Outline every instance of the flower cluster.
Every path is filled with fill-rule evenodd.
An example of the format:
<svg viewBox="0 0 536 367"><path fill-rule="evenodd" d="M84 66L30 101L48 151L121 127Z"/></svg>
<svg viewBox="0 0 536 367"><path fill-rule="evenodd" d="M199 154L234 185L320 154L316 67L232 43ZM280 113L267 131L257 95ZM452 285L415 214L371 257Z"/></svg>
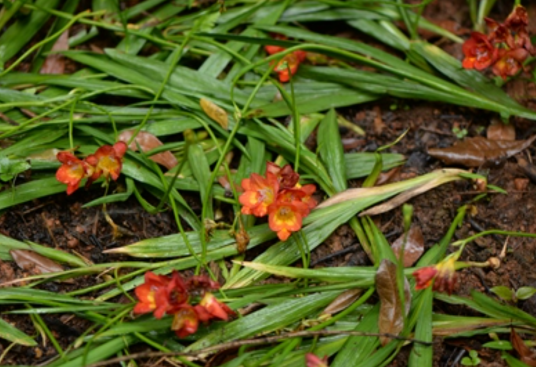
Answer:
<svg viewBox="0 0 536 367"><path fill-rule="evenodd" d="M492 72L505 80L509 76L514 76L523 68L523 64L528 57L536 54L536 49L532 44L528 32L528 17L526 9L521 6L516 6L505 22L501 24L490 18L485 19L490 33L487 35L477 32L473 32L468 40L463 45L463 52L465 56L462 64L464 68L482 70L492 66Z"/></svg>
<svg viewBox="0 0 536 367"><path fill-rule="evenodd" d="M212 319L226 320L235 313L226 305L218 301L215 296L207 291L219 288L219 284L204 276L194 276L185 280L175 270L170 277L159 275L149 272L145 273L145 283L136 288L135 293L139 301L132 311L137 314L142 314L152 312L155 318L160 319L166 314L174 316L171 328L179 338L183 338L196 332L200 321L206 323ZM190 303L190 297L194 294L202 295L201 301L193 307Z"/></svg>
<svg viewBox="0 0 536 367"><path fill-rule="evenodd" d="M433 283L433 291L446 292L450 295L453 291L456 284L457 277L456 274L456 268L455 264L458 256L450 256L436 265L421 268L412 273L416 280L416 285L415 289L419 290L427 288Z"/></svg>
<svg viewBox="0 0 536 367"><path fill-rule="evenodd" d="M302 186L298 183L300 175L294 171L291 166L287 164L282 168L271 162L267 162L266 177L253 173L241 183L244 193L238 198L242 206L241 213L261 217L269 214L269 228L276 232L280 240L286 241L291 233L301 229L302 221L316 205L316 201L311 196L316 190L315 185L311 184Z"/></svg>
<svg viewBox="0 0 536 367"><path fill-rule="evenodd" d="M284 56L277 64L274 69L278 74L280 82L287 82L291 79L289 78L296 73L301 62L303 62L306 58L306 51L297 50L290 53ZM270 55L276 54L282 52L286 50L284 47L271 45L265 46L265 51ZM281 35L276 35L275 38L283 40L287 38Z"/></svg>
<svg viewBox="0 0 536 367"><path fill-rule="evenodd" d="M121 171L122 165L122 159L127 149L127 144L121 141L112 145L106 145L99 147L95 153L82 160L78 158L70 152L67 151L59 152L56 157L62 164L56 173L56 179L60 182L67 184L67 194L69 195L78 189L82 179L88 178L87 185L88 186L102 175L107 181L110 177L116 181Z"/></svg>

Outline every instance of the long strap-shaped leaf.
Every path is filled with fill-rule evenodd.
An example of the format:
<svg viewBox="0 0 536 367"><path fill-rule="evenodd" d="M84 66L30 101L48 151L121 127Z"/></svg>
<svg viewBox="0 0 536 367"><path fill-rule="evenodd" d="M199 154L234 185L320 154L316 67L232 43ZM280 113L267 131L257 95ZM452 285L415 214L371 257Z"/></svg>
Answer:
<svg viewBox="0 0 536 367"><path fill-rule="evenodd" d="M409 64L398 58L376 48L359 42L338 37L322 35L293 27L285 26L258 26L257 28L271 32L283 34L287 36L331 46L358 53L373 60L369 62L365 59L361 61L369 64L381 70L387 71L395 75L415 81L443 92L456 94L460 97L467 99L466 105L498 112L508 115L516 115L531 119L536 119L536 113L521 106L515 107L510 105L503 105L484 96L476 93L472 93L460 87L417 68Z"/></svg>
<svg viewBox="0 0 536 367"><path fill-rule="evenodd" d="M27 346L34 346L38 344L29 336L1 318L0 319L0 338L19 344Z"/></svg>

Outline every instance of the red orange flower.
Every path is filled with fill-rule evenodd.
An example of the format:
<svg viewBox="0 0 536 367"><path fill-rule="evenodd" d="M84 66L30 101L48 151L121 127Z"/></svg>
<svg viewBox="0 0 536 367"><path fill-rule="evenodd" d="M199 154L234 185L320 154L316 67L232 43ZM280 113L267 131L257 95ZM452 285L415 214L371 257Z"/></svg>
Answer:
<svg viewBox="0 0 536 367"><path fill-rule="evenodd" d="M309 211L308 205L298 200L292 201L278 200L269 207L269 225L270 229L276 232L279 239L283 241L287 240L291 233L300 230L302 226L302 221Z"/></svg>
<svg viewBox="0 0 536 367"><path fill-rule="evenodd" d="M297 71L300 63L304 61L306 58L307 53L301 50L297 50L290 53L286 55L280 60L278 62L274 69L278 73L280 82L288 82L291 76L295 74ZM287 49L280 46L270 45L266 45L265 48L266 52L271 55L283 52ZM286 39L285 36L278 35L274 35L274 38L279 39Z"/></svg>
<svg viewBox="0 0 536 367"><path fill-rule="evenodd" d="M415 289L418 290L429 287L433 283L433 291L445 292L451 295L456 284L456 278L457 280L455 263L459 255L451 255L441 262L434 266L429 266L416 270L413 274L416 280L416 285Z"/></svg>
<svg viewBox="0 0 536 367"><path fill-rule="evenodd" d="M462 64L464 68L482 70L490 66L495 60L497 56L497 50L488 39L486 35L478 32L472 32L470 38L463 44L462 48L465 58Z"/></svg>
<svg viewBox="0 0 536 367"><path fill-rule="evenodd" d="M274 69L278 73L280 82L288 82L291 76L295 74L298 70L300 63L304 61L306 57L306 52L299 50L297 50L286 55L279 61Z"/></svg>
<svg viewBox="0 0 536 367"><path fill-rule="evenodd" d="M199 319L197 314L193 306L187 304L178 309L174 315L171 328L176 334L179 338L183 338L195 333L197 331L199 323Z"/></svg>
<svg viewBox="0 0 536 367"><path fill-rule="evenodd" d="M112 146L108 145L101 146L94 154L87 157L86 160L89 164L95 167L95 171L90 180L95 180L102 175L107 180L109 176L114 180L118 179L122 166L122 158L127 150L127 146L125 142L119 141Z"/></svg>
<svg viewBox="0 0 536 367"><path fill-rule="evenodd" d="M220 288L220 284L212 279L206 275L196 275L189 278L185 281L186 287L189 291L189 292L194 294L196 293L205 292L208 290L216 290Z"/></svg>
<svg viewBox="0 0 536 367"><path fill-rule="evenodd" d="M61 152L57 154L57 158L62 164L56 173L57 180L68 185L67 189L68 196L78 189L81 179L88 178L87 185L88 186L102 175L107 179L110 177L116 181L122 168L122 159L127 149L127 145L123 142L118 142L112 146L108 145L101 146L94 154L90 155L83 160L79 159L70 152Z"/></svg>
<svg viewBox="0 0 536 367"><path fill-rule="evenodd" d="M178 273L174 272L170 278L165 276L157 275L148 271L145 275L145 283L135 288L135 293L140 302L137 303L133 311L135 313L146 313L154 311L155 318L159 319L163 317L165 313L172 313L179 309L188 302L189 296L186 288L182 279Z"/></svg>
<svg viewBox="0 0 536 367"><path fill-rule="evenodd" d="M523 6L517 5L509 15L505 21L504 25L508 28L517 33L522 32L528 27L528 14L526 10Z"/></svg>
<svg viewBox="0 0 536 367"><path fill-rule="evenodd" d="M279 197L282 201L288 202L292 202L297 201L306 204L307 209L304 213L304 217L308 215L311 209L312 209L317 205L316 201L312 198L312 194L316 191L315 185L311 184L306 185L302 186L298 184L292 189L281 190Z"/></svg>
<svg viewBox="0 0 536 367"><path fill-rule="evenodd" d="M77 190L80 184L81 180L85 178L93 173L93 168L85 162L79 159L69 152L59 152L56 156L57 158L62 164L56 173L56 179L60 182L67 184L67 194L70 195Z"/></svg>
<svg viewBox="0 0 536 367"><path fill-rule="evenodd" d="M500 76L504 80L506 80L508 76L513 76L517 74L523 67L523 62L528 58L529 54L524 48L517 48L509 51L501 50L500 56L496 63L493 66L492 70L496 76Z"/></svg>
<svg viewBox="0 0 536 367"><path fill-rule="evenodd" d="M526 9L521 6L516 6L505 22L501 24L494 20L489 18L485 18L486 23L490 32L487 36L481 33L475 32L471 33L471 38L466 41L463 46L463 50L465 57L462 64L464 68L482 70L492 65L492 72L504 80L509 76L514 76L523 68L523 64L530 54L536 54L536 49L532 44L531 40L528 33L528 23L529 19ZM524 68L528 71L528 67Z"/></svg>
<svg viewBox="0 0 536 367"><path fill-rule="evenodd" d="M328 358L329 357L325 356L321 359L319 357L312 353L308 353L305 355L306 363L307 367L328 367Z"/></svg>
<svg viewBox="0 0 536 367"><path fill-rule="evenodd" d="M431 285L436 276L438 272L436 266L427 266L429 267L424 267L417 270L412 274L416 280L416 284L415 289L420 290L427 288Z"/></svg>
<svg viewBox="0 0 536 367"><path fill-rule="evenodd" d="M192 306L188 304L183 305L176 310L172 324L172 330L175 330L177 336L182 338L187 336L196 332L200 321L203 322L207 322L215 318L226 321L230 318L228 317L236 314L226 305L220 302L210 293L206 293L205 295L198 305Z"/></svg>
<svg viewBox="0 0 536 367"><path fill-rule="evenodd" d="M255 173L252 173L249 179L244 179L241 184L245 192L240 195L239 200L243 206L241 212L244 214L252 214L258 217L261 217L267 214L267 208L274 202L277 193L279 189L279 185L274 174L268 173L266 178L263 177Z"/></svg>
<svg viewBox="0 0 536 367"><path fill-rule="evenodd" d="M295 187L299 180L299 174L293 170L289 163L281 168L280 166L272 162L266 162L266 174L270 173L274 174L279 184L281 189L289 189Z"/></svg>
<svg viewBox="0 0 536 367"><path fill-rule="evenodd" d="M206 293L202 300L199 302L199 306L200 306L209 314L211 318L217 318L221 320L227 321L229 318L229 316L235 315L234 311L233 311L225 304L218 301L214 295L210 293Z"/></svg>
<svg viewBox="0 0 536 367"><path fill-rule="evenodd" d="M271 55L284 51L287 48L281 47L283 46L270 45L266 45L265 48L266 52ZM272 37L277 40L285 40L289 39L285 36L280 34L272 34Z"/></svg>
<svg viewBox="0 0 536 367"><path fill-rule="evenodd" d="M139 301L134 307L133 312L139 314L154 312L154 317L160 319L166 314L174 316L171 328L177 336L183 338L196 332L200 321L205 323L213 319L228 320L230 316L235 314L228 306L220 302L210 293L206 293L205 289L218 289L221 285L205 276L194 276L185 280L175 270L171 276L157 275L151 272L145 273L145 283L136 288L135 293ZM204 292L202 300L195 306L190 305L190 294L200 291Z"/></svg>
<svg viewBox="0 0 536 367"><path fill-rule="evenodd" d="M266 52L270 55L272 55L283 51L287 48L281 47L283 46L270 45L266 45L265 48Z"/></svg>

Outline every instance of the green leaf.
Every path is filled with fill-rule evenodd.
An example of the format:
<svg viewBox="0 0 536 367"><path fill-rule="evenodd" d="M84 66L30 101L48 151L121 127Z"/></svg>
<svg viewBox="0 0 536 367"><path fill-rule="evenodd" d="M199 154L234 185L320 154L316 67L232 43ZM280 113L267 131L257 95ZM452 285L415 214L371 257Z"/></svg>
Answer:
<svg viewBox="0 0 536 367"><path fill-rule="evenodd" d="M485 343L481 346L484 348L487 348L506 351L507 350L512 350L512 345L510 341L502 340L496 340L498 341L493 341Z"/></svg>
<svg viewBox="0 0 536 367"><path fill-rule="evenodd" d="M420 293L420 301L418 304L419 309L413 312L420 314L416 324L414 337L418 340L431 343L433 341L432 322L432 317L433 295L431 287L429 287ZM409 367L433 366L433 345L426 345L419 343L414 343L409 359L408 366Z"/></svg>
<svg viewBox="0 0 536 367"><path fill-rule="evenodd" d="M66 190L65 184L58 182L55 177L48 177L50 178L41 179L32 181L18 185L10 189L0 192L0 210L8 208L12 206L39 198L63 192Z"/></svg>
<svg viewBox="0 0 536 367"><path fill-rule="evenodd" d="M462 68L461 62L448 54L436 46L420 41L416 41L412 43L412 49L421 55L437 69L445 75L464 87L468 88L497 103L500 108L498 112L508 113L513 115L517 115L531 119L536 119L536 113L522 106L511 98L508 94L494 84L492 80L488 79L476 70L467 70Z"/></svg>
<svg viewBox="0 0 536 367"><path fill-rule="evenodd" d="M519 322L526 323L530 325L536 325L536 318L529 314L515 307L501 304L483 294L476 292L471 293L472 298L463 297L451 295L452 296L446 296L440 293L436 293L434 296L435 298L451 304L462 304L491 317L499 319L509 319L515 322Z"/></svg>
<svg viewBox="0 0 536 367"><path fill-rule="evenodd" d="M269 265L256 262L240 262L240 264L246 267L271 274L285 277L296 278L312 279L320 281L333 282L342 282L356 280L364 280L367 286L374 284L375 269L370 267L339 267L319 269L307 269L291 267Z"/></svg>
<svg viewBox="0 0 536 367"><path fill-rule="evenodd" d="M361 152L359 153L348 153L344 155L345 161L347 178L352 179L365 177L372 173L376 162L375 153L369 152ZM405 160L404 156L400 154L386 153L381 154L382 166L382 170L386 171L398 166L404 164Z"/></svg>
<svg viewBox="0 0 536 367"><path fill-rule="evenodd" d="M503 353L502 356L503 359L507 361L508 366L513 367L529 367L528 365L514 357L507 353Z"/></svg>
<svg viewBox="0 0 536 367"><path fill-rule="evenodd" d="M18 53L33 37L43 26L48 20L51 15L51 12L45 10L56 8L60 1L58 0L39 0L34 4L44 10L33 10L29 16L23 17L10 26L0 37L0 65L2 65Z"/></svg>
<svg viewBox="0 0 536 367"><path fill-rule="evenodd" d="M509 288L505 286L496 286L490 289L490 290L502 299L506 301L512 301L514 298L514 292Z"/></svg>
<svg viewBox="0 0 536 367"><path fill-rule="evenodd" d="M0 156L16 155L24 158L32 152L37 150L44 145L55 141L67 133L66 128L57 128L53 129L49 128L45 128L38 131L34 131L31 135L19 140L10 146L0 151Z"/></svg>
<svg viewBox="0 0 536 367"><path fill-rule="evenodd" d="M32 338L1 318L0 319L0 338L7 340L14 343L19 344L26 346L35 346L37 345L36 341L32 339Z"/></svg>
<svg viewBox="0 0 536 367"><path fill-rule="evenodd" d="M126 336L115 338L101 345L92 346L87 352L81 355L80 350L76 350L72 352L73 356L68 354L65 359L60 359L47 365L49 367L77 367L89 365L106 359L126 348L137 340L134 336ZM81 350L84 351L83 347Z"/></svg>
<svg viewBox="0 0 536 367"><path fill-rule="evenodd" d="M380 344L378 337L372 337L351 336L347 340L343 347L336 356L330 367L342 367L355 366L361 361L365 361L374 351ZM354 330L369 333L377 333L378 331L379 303L367 313L355 328Z"/></svg>
<svg viewBox="0 0 536 367"><path fill-rule="evenodd" d="M354 105L372 101L378 99L378 95L344 87L339 85L331 85L331 88L323 88L312 83L305 83L300 86L297 82L295 88L296 95L295 102L296 107L301 114L306 114L324 111L329 109ZM289 107L285 101L278 101L276 102L268 102L262 105L255 103L253 109L247 112L245 116L249 118L256 117L279 117L291 114ZM307 93L300 93L300 88L306 88L310 91Z"/></svg>
<svg viewBox="0 0 536 367"><path fill-rule="evenodd" d="M202 220L214 218L213 207L211 195L208 191L208 187L210 182L211 172L204 150L198 143L194 144L191 144L188 149L188 160L194 176L198 183L199 184L201 200L202 203L207 203L208 207L206 211L207 218L201 218Z"/></svg>
<svg viewBox="0 0 536 367"><path fill-rule="evenodd" d="M58 305L57 304L65 305L69 304L80 305L110 305L110 303L105 303L92 300L85 300L79 299L63 294L42 290L18 287L11 287L9 288L0 288L0 302L2 301L10 303L15 303L50 304Z"/></svg>
<svg viewBox="0 0 536 367"><path fill-rule="evenodd" d="M11 180L19 174L25 171L30 168L30 164L23 160L16 160L10 159L4 156L0 156L0 180L6 182Z"/></svg>
<svg viewBox="0 0 536 367"><path fill-rule="evenodd" d="M333 183L333 185L337 192L343 191L347 188L346 165L343 148L337 122L337 117L334 109L330 109L321 122L318 128L318 144L321 157Z"/></svg>
<svg viewBox="0 0 536 367"><path fill-rule="evenodd" d="M536 288L532 287L520 287L515 293L517 299L521 300L525 300L531 298L535 293L536 295Z"/></svg>
<svg viewBox="0 0 536 367"><path fill-rule="evenodd" d="M12 260L11 256L9 253L10 250L30 250L53 260L69 264L76 267L84 267L87 265L81 258L67 253L63 251L47 247L28 241L24 242L18 241L6 236L0 234L0 259L7 260Z"/></svg>
<svg viewBox="0 0 536 367"><path fill-rule="evenodd" d="M333 301L340 292L325 292L303 297L290 299L264 308L234 321L221 324L221 327L187 347L185 351L195 351L210 346L255 335L260 332L264 333L277 330L302 319L304 315L311 315Z"/></svg>
<svg viewBox="0 0 536 367"><path fill-rule="evenodd" d="M183 237L182 234L174 234L156 238L151 238L134 243L130 245L110 250L106 253L117 253L126 254L130 256L146 258L175 257L185 256L190 254ZM236 242L235 238L230 235L228 230L216 230L211 235L210 240L207 244L207 251L215 250L230 245L234 245ZM247 229L250 237L250 247L260 244L275 238L275 233L268 228L268 225L264 224ZM195 252L197 253L201 252L201 244L198 232L186 232L186 237Z"/></svg>

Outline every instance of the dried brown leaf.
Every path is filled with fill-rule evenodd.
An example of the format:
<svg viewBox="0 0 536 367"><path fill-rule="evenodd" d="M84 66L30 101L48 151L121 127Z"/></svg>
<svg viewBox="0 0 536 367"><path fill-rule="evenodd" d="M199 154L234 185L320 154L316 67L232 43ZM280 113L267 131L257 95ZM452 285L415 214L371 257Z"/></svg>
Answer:
<svg viewBox="0 0 536 367"><path fill-rule="evenodd" d="M217 105L211 101L204 98L200 98L200 105L204 112L213 120L220 124L224 129L228 129L228 117L227 112Z"/></svg>
<svg viewBox="0 0 536 367"><path fill-rule="evenodd" d="M344 310L357 300L362 293L363 289L349 289L341 294L333 301L326 307L322 313L322 315L331 315L335 314Z"/></svg>
<svg viewBox="0 0 536 367"><path fill-rule="evenodd" d="M420 257L424 251L424 240L420 226L416 225L412 225L407 234L403 234L393 242L391 246L398 259L399 257L400 251L405 240L403 256L403 263L404 267L411 267Z"/></svg>
<svg viewBox="0 0 536 367"><path fill-rule="evenodd" d="M396 167L386 172L381 172L377 179L375 183L376 186L379 186L395 181L400 172L400 167Z"/></svg>
<svg viewBox="0 0 536 367"><path fill-rule="evenodd" d="M448 165L463 165L467 167L477 167L487 162L496 162L514 155L530 146L536 138L536 135L524 141L499 141L491 140L481 137L468 138L461 142L456 143L454 146L447 148L433 148L428 150L428 154L442 161Z"/></svg>
<svg viewBox="0 0 536 367"><path fill-rule="evenodd" d="M515 131L515 127L511 124L505 124L501 121L497 119L491 121L491 125L487 128L487 137L489 140L508 141L515 141L516 132Z"/></svg>
<svg viewBox="0 0 536 367"><path fill-rule="evenodd" d="M375 279L377 292L380 299L379 330L380 334L385 334L398 335L403 330L404 322L405 307L401 303L397 283L397 268L395 264L389 260L383 259L378 268ZM383 336L379 338L383 347L391 340L388 336Z"/></svg>
<svg viewBox="0 0 536 367"><path fill-rule="evenodd" d="M516 332L513 327L511 330L510 340L514 349L515 349L518 354L521 361L527 365L531 367L536 367L536 355L531 349L527 347L523 340Z"/></svg>
<svg viewBox="0 0 536 367"><path fill-rule="evenodd" d="M403 182L398 182L380 186L365 188L355 188L346 190L337 194L326 200L316 207L317 209L331 206L339 203L357 199L379 195L384 195L406 183ZM447 182L460 179L460 174L467 173L467 171L456 169L440 169L426 175L427 179L424 184L417 184L407 187L413 187L418 189L422 189L425 191L420 191L410 197L412 197L420 193L433 188Z"/></svg>
<svg viewBox="0 0 536 367"><path fill-rule="evenodd" d="M408 190L383 203L370 208L367 210L360 213L359 216L372 216L387 212L401 205L406 202L410 199L414 197L432 189L442 184L459 179L459 177L455 176L445 176L432 180L422 185Z"/></svg>
<svg viewBox="0 0 536 367"><path fill-rule="evenodd" d="M52 53L47 56L43 65L40 71L41 74L63 74L65 70L65 59L63 55L55 53ZM57 40L53 46L50 52L60 51L64 51L69 49L68 40L68 31L65 31Z"/></svg>
<svg viewBox="0 0 536 367"><path fill-rule="evenodd" d="M143 152L149 151L163 145L163 144L157 137L150 133L144 131L140 131L136 136L136 138L129 144L129 148L134 151L138 151L138 143L141 148ZM169 150L164 152L158 153L150 156L149 158L155 162L167 168L168 170L174 167L178 164L177 160L173 154ZM131 138L135 130L127 130L120 133L118 139L127 143Z"/></svg>
<svg viewBox="0 0 536 367"><path fill-rule="evenodd" d="M11 250L10 253L17 265L22 269L30 272L34 274L39 274L57 272L61 272L64 270L62 266L55 262L35 252L27 250Z"/></svg>
<svg viewBox="0 0 536 367"><path fill-rule="evenodd" d="M243 253L247 250L247 247L250 242L250 237L247 231L242 227L235 233L236 245L238 253L242 254Z"/></svg>

